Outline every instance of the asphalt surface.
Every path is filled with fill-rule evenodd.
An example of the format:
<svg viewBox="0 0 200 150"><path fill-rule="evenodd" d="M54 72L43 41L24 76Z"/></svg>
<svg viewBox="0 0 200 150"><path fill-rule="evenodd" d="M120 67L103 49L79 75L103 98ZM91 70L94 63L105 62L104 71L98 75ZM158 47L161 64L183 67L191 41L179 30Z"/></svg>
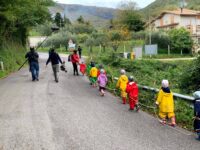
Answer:
<svg viewBox="0 0 200 150"><path fill-rule="evenodd" d="M177 127L175 129L167 126L161 126L157 119L146 113L141 111L138 113L128 111L128 105L122 105L120 99L107 92L105 97L100 97L97 89L90 87L88 79L82 76L73 76L71 63L67 63L68 73L59 72L60 82L56 83L53 78L53 75L50 64L47 69L41 60L40 67L40 82L32 82L27 67L18 72L12 74L7 78L0 80L0 150L200 150L200 143L194 139L195 135L192 133Z"/></svg>

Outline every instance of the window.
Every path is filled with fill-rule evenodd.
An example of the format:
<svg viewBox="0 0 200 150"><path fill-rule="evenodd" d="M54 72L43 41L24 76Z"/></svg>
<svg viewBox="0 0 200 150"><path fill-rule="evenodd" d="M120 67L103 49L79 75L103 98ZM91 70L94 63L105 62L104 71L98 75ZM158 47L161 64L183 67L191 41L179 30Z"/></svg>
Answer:
<svg viewBox="0 0 200 150"><path fill-rule="evenodd" d="M200 32L200 25L197 25L196 27L196 31L199 32Z"/></svg>

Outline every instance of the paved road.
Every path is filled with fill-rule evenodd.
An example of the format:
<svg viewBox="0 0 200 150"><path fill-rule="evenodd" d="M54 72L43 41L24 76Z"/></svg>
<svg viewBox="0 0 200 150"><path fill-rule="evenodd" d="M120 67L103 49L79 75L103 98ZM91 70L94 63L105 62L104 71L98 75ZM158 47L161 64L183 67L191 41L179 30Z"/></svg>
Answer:
<svg viewBox="0 0 200 150"><path fill-rule="evenodd" d="M87 78L80 76L75 78L72 74L71 63L68 66L69 73L60 72L60 82L55 84L50 66L45 70L43 61L41 63L40 82L31 82L30 75L26 68L18 72L11 75L5 79L0 80L0 150L198 150L200 147L200 143L194 140L195 135L184 135L190 133L184 130L178 128L174 129L160 125L155 118L143 112L136 113L128 111L128 105L125 106L121 104L119 99L111 94L107 93L105 97L100 97L96 89L90 87ZM180 132L175 130L180 130Z"/></svg>

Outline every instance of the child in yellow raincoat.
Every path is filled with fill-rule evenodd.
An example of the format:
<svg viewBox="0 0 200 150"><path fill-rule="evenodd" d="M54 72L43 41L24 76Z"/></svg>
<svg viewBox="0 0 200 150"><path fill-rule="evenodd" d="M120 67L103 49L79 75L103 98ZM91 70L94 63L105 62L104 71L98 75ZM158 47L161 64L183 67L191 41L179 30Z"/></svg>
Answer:
<svg viewBox="0 0 200 150"><path fill-rule="evenodd" d="M126 104L126 98L127 96L126 89L128 81L128 77L124 74L126 73L124 69L123 68L120 72L121 74L120 78L119 78L117 83L116 88L119 88L121 92L121 96L122 98L123 104Z"/></svg>
<svg viewBox="0 0 200 150"><path fill-rule="evenodd" d="M170 125L174 126L176 125L175 121L174 104L173 95L171 91L170 92L169 84L168 80L162 80L162 86L158 94L158 97L156 103L159 107L159 115L162 120L162 124L166 124L166 118L172 119L171 120L171 121Z"/></svg>
<svg viewBox="0 0 200 150"><path fill-rule="evenodd" d="M96 86L97 82L96 84L97 80L97 76L98 70L95 66L95 64L91 64L91 68L92 67L90 71L90 80L92 84L93 87L97 87Z"/></svg>

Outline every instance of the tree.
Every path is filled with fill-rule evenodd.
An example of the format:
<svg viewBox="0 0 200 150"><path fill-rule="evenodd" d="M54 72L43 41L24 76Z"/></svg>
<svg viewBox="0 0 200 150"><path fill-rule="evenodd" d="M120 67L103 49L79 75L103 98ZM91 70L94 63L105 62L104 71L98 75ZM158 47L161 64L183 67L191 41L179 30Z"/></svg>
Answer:
<svg viewBox="0 0 200 150"><path fill-rule="evenodd" d="M120 26L124 26L127 27L130 31L134 31L137 32L143 30L144 30L144 26L145 24L143 20L140 18L142 18L140 14L137 9L137 4L134 2L130 1L126 2L127 1L123 2L122 2L120 6L120 10L118 12L118 16L117 18L119 22L122 25Z"/></svg>
<svg viewBox="0 0 200 150"><path fill-rule="evenodd" d="M200 90L200 80L199 76L200 72L200 56L198 56L197 59L193 60L192 64L188 65L188 67L186 67L184 72L182 74L180 82L180 89L183 91L181 92L189 93L187 94L194 92L198 90Z"/></svg>
<svg viewBox="0 0 200 150"><path fill-rule="evenodd" d="M55 16L54 22L55 22L58 27L63 27L64 26L64 22L62 17L60 13L58 11Z"/></svg>
<svg viewBox="0 0 200 150"><path fill-rule="evenodd" d="M85 22L83 17L81 15L78 19L77 17L77 22L81 24L84 24Z"/></svg>
<svg viewBox="0 0 200 150"><path fill-rule="evenodd" d="M74 32L77 34L87 33L90 34L94 31L94 27L92 25L80 24L79 23L77 24L72 25L74 26Z"/></svg>
<svg viewBox="0 0 200 150"><path fill-rule="evenodd" d="M114 51L116 52L120 44L123 39L122 35L119 31L115 30L114 31L110 31L109 34L109 38L111 42L111 45Z"/></svg>
<svg viewBox="0 0 200 150"><path fill-rule="evenodd" d="M12 0L4 1L6 0L2 1L1 0L0 13L0 41L7 40L13 40L18 42L24 45L26 44L26 40L28 35L28 31L29 29L37 24L41 24L42 23L46 20L50 20L50 16L49 12L48 7L49 6L53 4L53 0L39 0L35 1L31 0L18 0L14 1Z"/></svg>
<svg viewBox="0 0 200 150"><path fill-rule="evenodd" d="M93 50L92 51L94 44L95 46L95 39L91 37L87 39L85 43L85 45L89 47L89 50L91 54Z"/></svg>
<svg viewBox="0 0 200 150"><path fill-rule="evenodd" d="M64 18L63 21L64 25L71 25L71 22L69 18L67 18L64 14Z"/></svg>
<svg viewBox="0 0 200 150"><path fill-rule="evenodd" d="M170 43L172 49L176 51L177 50L179 50L184 53L190 53L192 49L193 44L193 40L192 39L189 31L188 31L184 28L180 28L178 29L173 29L169 31Z"/></svg>
<svg viewBox="0 0 200 150"><path fill-rule="evenodd" d="M169 36L166 32L162 31L156 31L158 32L153 32L151 33L151 37L148 36L147 33L145 34L147 35L146 38L146 44L149 44L149 38L151 38L151 44L157 44L159 48L167 50L168 48L169 43L170 45L170 40Z"/></svg>
<svg viewBox="0 0 200 150"><path fill-rule="evenodd" d="M91 36L96 40L94 41L96 46L97 46L101 45L103 48L103 52L105 52L105 49L108 44L109 40L108 34L101 32L93 32Z"/></svg>

